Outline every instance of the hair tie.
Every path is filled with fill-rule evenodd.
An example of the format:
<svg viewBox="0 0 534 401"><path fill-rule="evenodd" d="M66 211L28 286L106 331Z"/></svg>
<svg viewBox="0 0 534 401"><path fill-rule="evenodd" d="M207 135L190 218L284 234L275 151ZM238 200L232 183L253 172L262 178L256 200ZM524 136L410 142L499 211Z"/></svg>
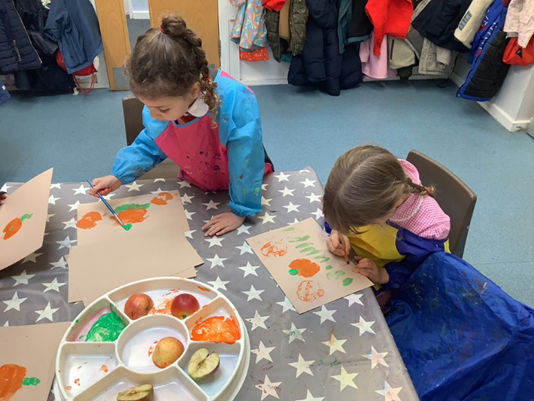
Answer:
<svg viewBox="0 0 534 401"><path fill-rule="evenodd" d="M431 195L431 191L430 188L425 188L426 190L426 195L430 195L429 196Z"/></svg>
<svg viewBox="0 0 534 401"><path fill-rule="evenodd" d="M167 35L168 33L161 27L163 26L159 26L159 29L163 34Z"/></svg>

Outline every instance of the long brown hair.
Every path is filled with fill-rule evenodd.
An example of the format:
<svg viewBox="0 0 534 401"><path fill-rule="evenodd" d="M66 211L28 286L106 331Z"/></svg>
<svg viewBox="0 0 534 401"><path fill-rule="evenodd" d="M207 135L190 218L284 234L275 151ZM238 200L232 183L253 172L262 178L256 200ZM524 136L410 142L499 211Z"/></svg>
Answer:
<svg viewBox="0 0 534 401"><path fill-rule="evenodd" d="M139 36L133 51L126 64L131 89L134 94L149 99L154 99L164 97L177 97L186 94L196 82L200 83L200 88L204 101L208 106L214 122L219 104L219 99L215 91L217 84L210 79L208 63L205 52L202 48L202 41L186 24L182 18L174 14L170 14L163 17L161 27L149 29L144 35Z"/></svg>
<svg viewBox="0 0 534 401"><path fill-rule="evenodd" d="M407 176L397 158L391 153L385 149L374 145L363 145L348 151L337 160L328 178L323 199L323 211L326 221L335 229L345 234L352 232L357 233L357 228L365 226L385 217L394 208L396 203L406 194L414 194L425 195L433 193L433 189L416 184Z"/></svg>

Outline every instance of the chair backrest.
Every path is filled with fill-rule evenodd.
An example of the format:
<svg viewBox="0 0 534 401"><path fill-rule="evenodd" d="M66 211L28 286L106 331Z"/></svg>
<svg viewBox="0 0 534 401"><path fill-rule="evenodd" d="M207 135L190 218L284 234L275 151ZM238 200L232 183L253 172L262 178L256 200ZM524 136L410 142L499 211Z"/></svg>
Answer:
<svg viewBox="0 0 534 401"><path fill-rule="evenodd" d="M428 186L434 185L436 190L434 197L442 209L451 218L451 229L449 237L450 252L462 258L470 224L477 198L476 194L460 179L449 170L442 165L431 158L416 150L411 150L406 159L418 169L422 184Z"/></svg>
<svg viewBox="0 0 534 401"><path fill-rule="evenodd" d="M127 144L128 145L132 144L139 134L144 128L143 123L142 113L144 105L140 100L134 97L130 97L128 98L124 98L122 103L123 105L123 111L126 134Z"/></svg>

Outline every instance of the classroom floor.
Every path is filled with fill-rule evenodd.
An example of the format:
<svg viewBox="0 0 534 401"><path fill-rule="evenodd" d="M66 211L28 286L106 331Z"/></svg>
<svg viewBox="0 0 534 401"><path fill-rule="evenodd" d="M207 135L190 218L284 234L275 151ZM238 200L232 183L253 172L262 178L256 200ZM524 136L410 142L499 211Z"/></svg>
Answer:
<svg viewBox="0 0 534 401"><path fill-rule="evenodd" d="M367 83L357 89L343 92L340 97L331 97L320 92L288 86L255 87L263 122L265 145L278 171L293 171L312 165L324 184L334 162L345 150L363 143L374 143L384 146L400 157L405 157L410 149L418 149L447 166L467 183L477 194L478 198L464 257L468 261L519 301L534 306L534 248L531 244L534 237L534 139L526 134L510 134L496 122L477 104L455 98L455 87L437 88L438 81ZM54 182L82 181L110 173L116 151L126 145L120 100L128 93L98 90L88 96L59 95L42 97L15 93L10 101L0 107L0 186L6 181L26 181L49 167L54 167Z"/></svg>

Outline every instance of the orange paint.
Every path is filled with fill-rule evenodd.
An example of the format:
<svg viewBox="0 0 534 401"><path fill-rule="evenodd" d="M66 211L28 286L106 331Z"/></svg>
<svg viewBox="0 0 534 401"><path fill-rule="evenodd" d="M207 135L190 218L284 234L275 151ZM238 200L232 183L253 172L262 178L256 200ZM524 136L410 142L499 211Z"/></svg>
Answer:
<svg viewBox="0 0 534 401"><path fill-rule="evenodd" d="M116 213L124 224L130 224L139 223L144 221L146 217L147 211L146 209L129 209ZM115 220L114 216L110 216L110 219L114 220L116 226L120 224Z"/></svg>
<svg viewBox="0 0 534 401"><path fill-rule="evenodd" d="M326 292L322 289L320 284L311 280L303 280L299 285L296 292L297 296L301 301L306 302L312 302L324 296Z"/></svg>
<svg viewBox="0 0 534 401"><path fill-rule="evenodd" d="M69 391L73 388L70 386L66 386L66 390Z"/></svg>
<svg viewBox="0 0 534 401"><path fill-rule="evenodd" d="M204 341L217 343L224 342L231 345L241 338L241 334L238 325L234 319L221 316L216 316L207 319L194 326L191 332L191 339L194 341Z"/></svg>
<svg viewBox="0 0 534 401"><path fill-rule="evenodd" d="M207 288L200 286L198 286L199 289L206 292L210 292L211 291Z"/></svg>
<svg viewBox="0 0 534 401"><path fill-rule="evenodd" d="M7 224L3 230L4 235L2 239L6 240L10 238L16 234L20 229L22 226L22 222L19 218L15 218Z"/></svg>
<svg viewBox="0 0 534 401"><path fill-rule="evenodd" d="M155 340L154 345L151 346L148 351L148 357L151 357L152 353L153 354L156 344L157 346L158 341L156 341Z"/></svg>
<svg viewBox="0 0 534 401"><path fill-rule="evenodd" d="M320 271L320 266L317 264L307 259L298 259L291 262L289 266L291 270L296 270L298 275L307 278L313 277L315 275Z"/></svg>
<svg viewBox="0 0 534 401"><path fill-rule="evenodd" d="M286 255L287 253L287 247L283 245L281 241L278 241L273 243L269 242L264 245L261 249L262 254L266 257L281 257Z"/></svg>
<svg viewBox="0 0 534 401"><path fill-rule="evenodd" d="M83 229L91 229L95 227L96 227L97 222L102 220L102 216L99 212L91 211L93 212L86 213L82 218L78 220L77 225L78 228Z"/></svg>
<svg viewBox="0 0 534 401"><path fill-rule="evenodd" d="M162 314L171 315L171 306L174 299L174 297L165 300L157 306L157 309L154 305L149 312L149 314Z"/></svg>
<svg viewBox="0 0 534 401"><path fill-rule="evenodd" d="M75 379L74 382L76 384L79 386L80 386L80 379L78 378L79 379Z"/></svg>
<svg viewBox="0 0 534 401"><path fill-rule="evenodd" d="M0 400L7 401L21 389L26 373L27 369L18 365L12 364L7 364L0 367Z"/></svg>
<svg viewBox="0 0 534 401"><path fill-rule="evenodd" d="M173 199L173 197L170 193L166 192L160 192L156 197L151 200L151 203L157 205L167 205L167 202Z"/></svg>
<svg viewBox="0 0 534 401"><path fill-rule="evenodd" d="M108 373L108 369L107 365L102 365L100 369L100 371L105 372L103 373Z"/></svg>

